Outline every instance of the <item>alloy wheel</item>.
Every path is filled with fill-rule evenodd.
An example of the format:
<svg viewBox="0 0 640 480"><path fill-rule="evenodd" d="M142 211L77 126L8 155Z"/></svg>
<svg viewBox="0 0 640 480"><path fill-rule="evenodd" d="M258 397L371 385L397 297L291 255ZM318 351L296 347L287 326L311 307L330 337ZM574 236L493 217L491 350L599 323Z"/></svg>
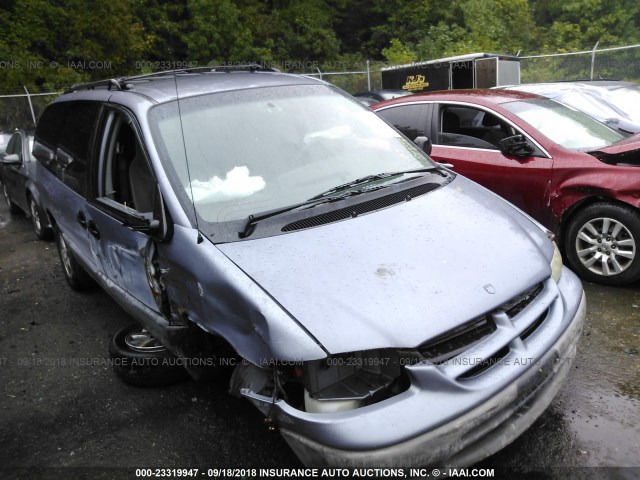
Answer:
<svg viewBox="0 0 640 480"><path fill-rule="evenodd" d="M637 253L636 242L628 228L622 223L612 218L595 218L588 221L579 229L575 242L576 253L582 265L590 271L598 275L607 276L618 275L630 267Z"/></svg>

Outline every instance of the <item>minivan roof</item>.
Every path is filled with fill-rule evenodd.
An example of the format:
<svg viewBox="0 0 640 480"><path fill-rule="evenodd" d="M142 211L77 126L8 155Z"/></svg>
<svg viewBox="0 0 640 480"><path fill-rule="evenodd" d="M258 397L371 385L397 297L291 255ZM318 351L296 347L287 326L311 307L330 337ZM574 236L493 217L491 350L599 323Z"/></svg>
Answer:
<svg viewBox="0 0 640 480"><path fill-rule="evenodd" d="M144 96L156 102L160 103L175 100L177 91L181 99L208 93L238 90L263 87L299 85L308 84L325 84L325 82L306 76L290 74L284 74L272 69L252 68L218 68L210 68L167 71L144 75L111 79L85 84L74 85L66 93L91 90L109 90L136 93Z"/></svg>

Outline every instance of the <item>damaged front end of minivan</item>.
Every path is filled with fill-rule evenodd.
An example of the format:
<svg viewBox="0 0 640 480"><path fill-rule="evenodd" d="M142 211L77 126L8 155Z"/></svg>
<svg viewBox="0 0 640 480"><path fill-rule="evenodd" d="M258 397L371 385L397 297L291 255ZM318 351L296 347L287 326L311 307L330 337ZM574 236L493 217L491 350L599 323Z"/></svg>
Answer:
<svg viewBox="0 0 640 480"><path fill-rule="evenodd" d="M231 384L231 392L249 399L266 417L269 425L276 426L305 465L360 466L464 466L472 464L504 447L527 429L552 401L570 370L585 313L584 298L575 304L567 301L554 281L549 278L538 291L524 295L517 306L505 305L490 314L427 345L412 349L389 349L328 356L324 359L294 363L271 361L261 367L248 363L236 367ZM576 291L581 288L568 272L559 287ZM554 337L551 332L563 329L562 335Z"/></svg>
<svg viewBox="0 0 640 480"><path fill-rule="evenodd" d="M210 313L229 300L234 306L210 316L200 326L225 337L244 360L236 365L229 387L232 394L246 398L264 414L270 427L277 428L306 465L361 466L469 465L497 451L520 435L552 401L569 371L585 317L585 303L580 280L563 266L557 249L542 230L501 200L489 210L476 201L493 196L459 176L451 185L409 203L393 208L326 227L334 231L320 242L310 240L318 230L218 245L212 249L227 275L225 295L207 296L207 290L221 292L222 286L204 286L206 309ZM371 240L371 249L356 251L348 246L355 230ZM428 235L438 225L446 229L463 229L465 234L456 238L435 238ZM457 210L474 210L479 223L460 226ZM508 248L491 252L483 247L497 231ZM422 210L432 211L432 217L414 225L401 220ZM503 262L520 266L510 277L503 276ZM301 277L286 274L306 267L313 275ZM426 252L442 252L428 261L414 261ZM493 219L493 233L481 227L490 214ZM463 269L473 272L467 282L454 273ZM215 322L218 315L236 317L236 321ZM435 208L441 201L451 206L447 213ZM519 256L522 250L537 251L537 255ZM296 341L288 336L292 331L302 334ZM344 247L351 255L336 255ZM481 259L471 267L468 258ZM395 232L395 240L390 240L387 231ZM479 239L473 246L467 238Z"/></svg>

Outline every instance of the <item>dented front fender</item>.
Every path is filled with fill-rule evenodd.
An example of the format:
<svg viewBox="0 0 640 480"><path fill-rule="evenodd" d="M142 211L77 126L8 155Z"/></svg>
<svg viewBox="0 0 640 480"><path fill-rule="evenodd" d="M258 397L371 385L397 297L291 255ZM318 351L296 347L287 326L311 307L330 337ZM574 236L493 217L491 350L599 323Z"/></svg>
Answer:
<svg viewBox="0 0 640 480"><path fill-rule="evenodd" d="M214 245L206 240L198 244L196 240L197 235L195 230L176 225L172 242L159 245L159 260L164 271L163 280L172 311L198 325L206 332L222 336L242 357L256 364L261 364L267 359L299 361L324 358L327 354L320 344L281 306L246 274L234 264Z"/></svg>

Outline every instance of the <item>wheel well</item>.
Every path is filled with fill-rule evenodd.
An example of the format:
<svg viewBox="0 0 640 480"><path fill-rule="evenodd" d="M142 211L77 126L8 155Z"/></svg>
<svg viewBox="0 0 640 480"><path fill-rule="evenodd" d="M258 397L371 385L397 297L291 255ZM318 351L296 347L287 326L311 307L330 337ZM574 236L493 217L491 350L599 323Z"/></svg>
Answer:
<svg viewBox="0 0 640 480"><path fill-rule="evenodd" d="M33 195L30 189L28 187L26 190L26 201L28 208L29 206L30 201L33 196Z"/></svg>
<svg viewBox="0 0 640 480"><path fill-rule="evenodd" d="M54 217L50 211L48 210L50 209L44 208L45 214L46 214L52 229L57 229L57 224Z"/></svg>
<svg viewBox="0 0 640 480"><path fill-rule="evenodd" d="M570 207L563 215L558 228L557 235L559 240L558 245L564 257L565 254L564 247L564 235L572 219L582 210L594 204L602 202L606 202L610 204L632 209L637 211L638 209L632 205L629 204L610 197L600 196L594 196L581 200Z"/></svg>

